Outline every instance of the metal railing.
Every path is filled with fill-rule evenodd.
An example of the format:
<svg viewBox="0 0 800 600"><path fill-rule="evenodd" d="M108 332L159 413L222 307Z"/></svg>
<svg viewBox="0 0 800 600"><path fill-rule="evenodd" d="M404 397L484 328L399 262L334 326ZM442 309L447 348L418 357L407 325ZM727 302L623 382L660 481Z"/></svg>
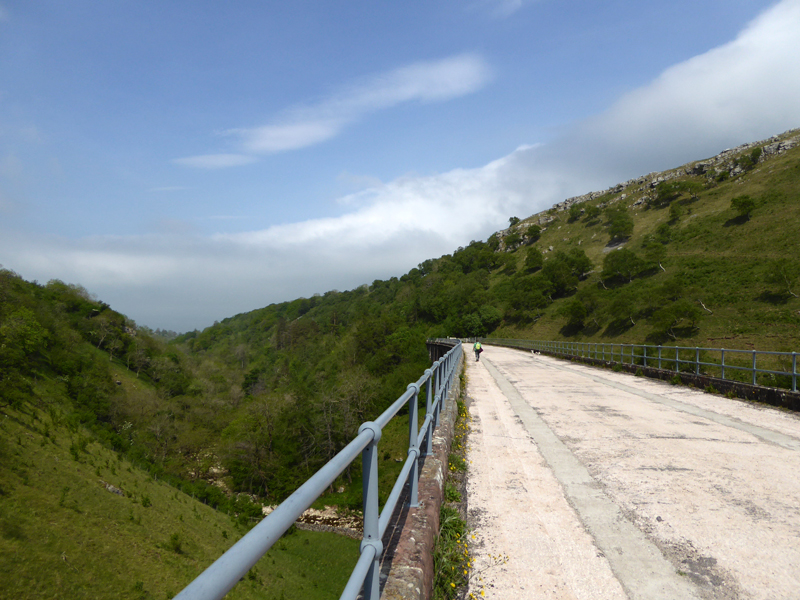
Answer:
<svg viewBox="0 0 800 600"><path fill-rule="evenodd" d="M604 343L500 339L481 339L484 343L530 349L558 356L570 356L671 370L677 373L689 372L699 375L719 376L722 380L739 381L752 384L786 388L796 392L798 379L797 352L778 352L734 349Z"/></svg>
<svg viewBox="0 0 800 600"><path fill-rule="evenodd" d="M365 600L379 600L379 563L383 550L382 539L406 482L410 479L410 507L418 506L419 457L431 454L433 431L439 423L439 416L456 376L462 353L461 342L450 340L441 343L453 345L452 349L429 368L417 382L409 384L405 393L373 421L360 425L358 436L273 511L178 594L176 600L219 600L229 591L354 460L361 454L363 469L363 504L364 530L359 559L341 596L340 600L354 600L363 586ZM377 446L383 429L408 401L409 405L409 444L408 457L381 512L379 511ZM418 398L423 385L426 393L426 413L422 427L418 430Z"/></svg>

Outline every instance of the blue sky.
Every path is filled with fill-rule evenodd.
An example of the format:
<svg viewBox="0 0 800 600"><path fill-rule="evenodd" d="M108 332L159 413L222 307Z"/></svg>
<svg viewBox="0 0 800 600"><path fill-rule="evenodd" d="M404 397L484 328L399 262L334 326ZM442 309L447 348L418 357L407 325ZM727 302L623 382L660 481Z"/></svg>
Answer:
<svg viewBox="0 0 800 600"><path fill-rule="evenodd" d="M506 226L509 216L529 216L565 198L717 153L725 148L800 127L800 0L651 1L481 0L422 2L194 2L0 0L0 263L28 279L58 279L82 285L141 324L179 330L202 328L219 319L272 303L400 275L423 260L446 253Z"/></svg>

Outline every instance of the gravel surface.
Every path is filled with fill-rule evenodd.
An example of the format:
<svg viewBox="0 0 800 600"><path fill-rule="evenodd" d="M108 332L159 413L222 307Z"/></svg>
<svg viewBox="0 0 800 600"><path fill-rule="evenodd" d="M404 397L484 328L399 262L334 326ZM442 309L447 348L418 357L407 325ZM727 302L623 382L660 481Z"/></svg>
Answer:
<svg viewBox="0 0 800 600"><path fill-rule="evenodd" d="M499 598L613 598L800 599L800 419L795 415L660 382L508 349L486 347L481 363L468 362L468 394L473 422L470 436L468 494L471 527L475 530L478 568L489 563L489 555L507 554L510 562L490 568L483 575L487 596Z"/></svg>

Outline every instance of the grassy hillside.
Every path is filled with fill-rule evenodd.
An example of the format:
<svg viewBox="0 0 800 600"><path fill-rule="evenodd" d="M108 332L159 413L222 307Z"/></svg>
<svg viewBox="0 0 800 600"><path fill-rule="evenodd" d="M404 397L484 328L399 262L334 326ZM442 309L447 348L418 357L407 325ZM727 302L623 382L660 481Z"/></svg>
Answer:
<svg viewBox="0 0 800 600"><path fill-rule="evenodd" d="M240 520L215 510L140 470L119 454L96 442L88 430L67 425L64 413L55 405L5 410L0 428L0 598L116 598L123 599L170 598L236 541L249 527ZM346 575L357 560L358 542L331 534L297 531L283 538L228 597L235 598L336 598L346 582ZM42 396L53 392L38 388Z"/></svg>
<svg viewBox="0 0 800 600"><path fill-rule="evenodd" d="M761 152L763 144L752 144L709 161L696 162L671 172L649 176L613 189L604 194L530 218L500 236L505 239L532 223L543 223L541 237L532 247L544 250L544 268L562 252L584 251L593 268L559 297L498 328L493 335L526 338L665 343L749 349L796 350L800 336L800 243L796 232L800 221L800 145L780 153ZM632 232L612 240L614 208L630 217ZM526 246L522 246L511 252L518 270L511 280L524 281ZM797 130L781 137L797 140ZM497 275L498 286L504 274Z"/></svg>

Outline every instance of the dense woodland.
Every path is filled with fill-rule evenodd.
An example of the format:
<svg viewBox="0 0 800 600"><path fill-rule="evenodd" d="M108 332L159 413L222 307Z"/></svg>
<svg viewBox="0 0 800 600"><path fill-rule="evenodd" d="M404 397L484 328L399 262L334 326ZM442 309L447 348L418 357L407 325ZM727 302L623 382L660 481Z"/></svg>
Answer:
<svg viewBox="0 0 800 600"><path fill-rule="evenodd" d="M177 335L139 326L78 286L54 280L42 285L0 269L0 408L31 406L56 411L74 431L86 426L99 441L157 475L219 504L232 492L247 492L269 501L283 498L354 436L360 423L375 416L428 367L425 338L443 336L485 336L706 345L796 351L800 334L800 262L795 224L800 223L800 146L767 155L756 145L711 168L683 168L657 182L654 178L527 219L510 218L509 228L439 258L427 260L401 277L268 306L224 320L204 330ZM388 466L405 452L388 441L384 456ZM341 486L358 483L358 465L344 475ZM209 480L222 480L224 487L208 485ZM343 503L359 501L345 494Z"/></svg>

